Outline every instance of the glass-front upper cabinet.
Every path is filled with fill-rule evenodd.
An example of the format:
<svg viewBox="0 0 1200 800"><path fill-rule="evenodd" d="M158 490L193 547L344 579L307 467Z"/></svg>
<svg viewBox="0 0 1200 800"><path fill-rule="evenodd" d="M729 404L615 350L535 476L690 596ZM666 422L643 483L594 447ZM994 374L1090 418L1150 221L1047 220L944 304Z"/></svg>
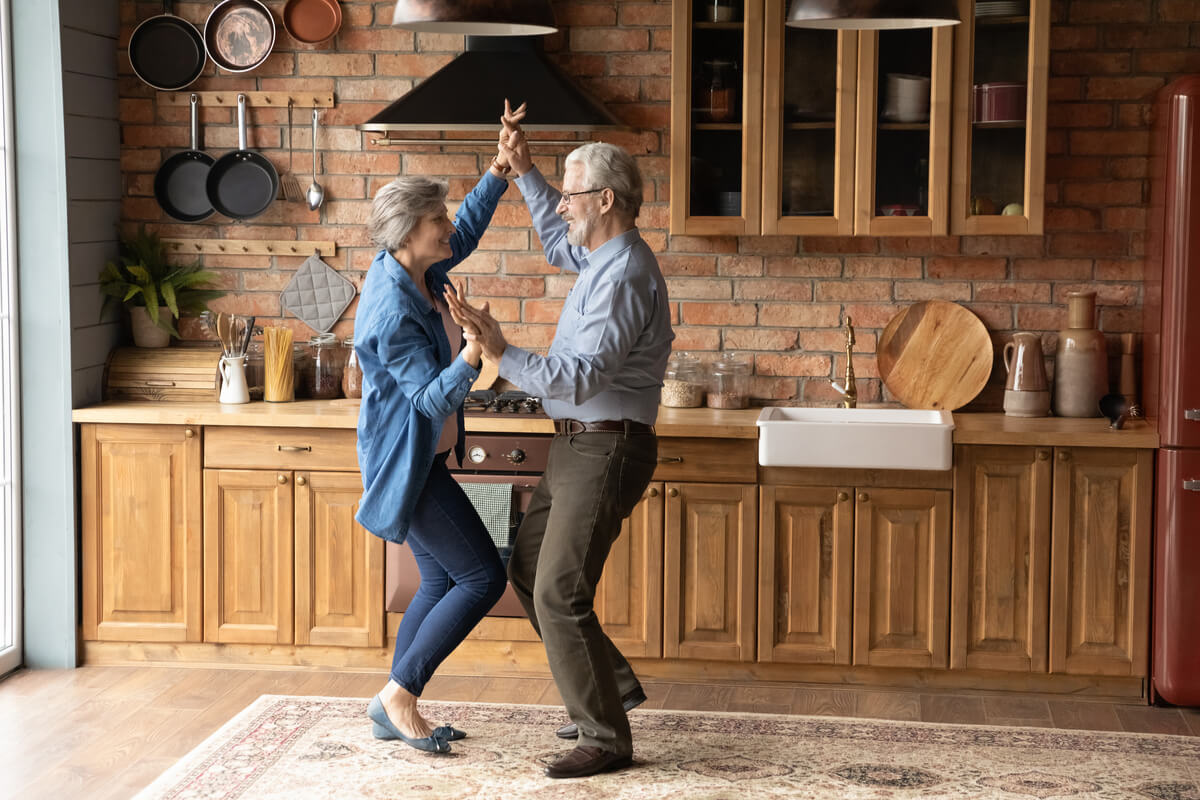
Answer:
<svg viewBox="0 0 1200 800"><path fill-rule="evenodd" d="M768 0L765 13L764 76L764 109L762 232L766 234L819 235L853 235L855 105L858 35L855 31L789 28L783 26L788 0Z"/></svg>
<svg viewBox="0 0 1200 800"><path fill-rule="evenodd" d="M878 236L915 236L942 235L948 232L952 60L953 32L945 27L861 32L859 38L854 234Z"/></svg>
<svg viewBox="0 0 1200 800"><path fill-rule="evenodd" d="M672 233L741 235L760 233L760 198L762 174L762 66L763 8L761 0L674 0L673 9L671 164L670 204Z"/></svg>
<svg viewBox="0 0 1200 800"><path fill-rule="evenodd" d="M1048 49L1051 0L960 0L961 24L955 34L954 155L951 201L951 232L955 234L1040 234L1043 230Z"/></svg>

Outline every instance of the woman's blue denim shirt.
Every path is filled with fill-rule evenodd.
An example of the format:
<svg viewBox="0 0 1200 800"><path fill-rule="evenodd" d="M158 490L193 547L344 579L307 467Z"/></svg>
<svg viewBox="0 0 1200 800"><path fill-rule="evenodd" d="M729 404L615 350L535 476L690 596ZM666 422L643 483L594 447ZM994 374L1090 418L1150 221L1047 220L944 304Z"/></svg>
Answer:
<svg viewBox="0 0 1200 800"><path fill-rule="evenodd" d="M400 544L405 540L415 503L426 482L445 418L453 412L459 415L459 434L456 449L461 455L463 439L462 402L479 372L460 357L452 359L440 312L426 300L403 267L387 251L380 251L369 268L356 314L354 346L363 374L362 396L357 429L357 452L364 489L355 518L374 535ZM508 182L487 173L466 197L457 212L450 244L453 256L430 267L425 276L431 294L441 297L450 271L474 250L490 221Z"/></svg>

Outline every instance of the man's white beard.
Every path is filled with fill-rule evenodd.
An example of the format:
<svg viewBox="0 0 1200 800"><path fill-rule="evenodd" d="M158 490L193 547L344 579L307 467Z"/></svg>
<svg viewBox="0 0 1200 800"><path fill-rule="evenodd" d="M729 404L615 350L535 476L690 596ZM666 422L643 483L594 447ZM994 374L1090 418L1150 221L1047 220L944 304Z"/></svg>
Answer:
<svg viewBox="0 0 1200 800"><path fill-rule="evenodd" d="M574 246L585 247L590 237L594 227L595 220L591 215L585 214L577 217L573 216L572 219L574 224L569 228L567 238L569 244Z"/></svg>

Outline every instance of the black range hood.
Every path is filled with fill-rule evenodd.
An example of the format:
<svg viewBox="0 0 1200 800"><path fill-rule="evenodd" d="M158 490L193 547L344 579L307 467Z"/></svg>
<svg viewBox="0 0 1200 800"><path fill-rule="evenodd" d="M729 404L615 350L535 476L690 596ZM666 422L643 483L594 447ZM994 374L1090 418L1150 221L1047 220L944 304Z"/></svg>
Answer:
<svg viewBox="0 0 1200 800"><path fill-rule="evenodd" d="M543 54L540 36L467 36L466 51L366 122L357 126L359 130L381 132L408 130L498 130L504 101L507 97L514 108L524 102L528 102L528 115L521 127L531 131L587 131L627 129L606 108L576 85Z"/></svg>

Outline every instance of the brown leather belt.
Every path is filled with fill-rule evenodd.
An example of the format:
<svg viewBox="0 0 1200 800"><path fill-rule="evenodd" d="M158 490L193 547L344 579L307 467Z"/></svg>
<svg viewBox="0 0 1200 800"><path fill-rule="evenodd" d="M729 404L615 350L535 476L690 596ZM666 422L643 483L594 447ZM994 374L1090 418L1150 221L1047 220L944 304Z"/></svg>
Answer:
<svg viewBox="0 0 1200 800"><path fill-rule="evenodd" d="M556 435L572 435L585 432L609 432L629 434L651 434L655 432L653 426L633 420L609 420L588 422L572 419L554 419Z"/></svg>

